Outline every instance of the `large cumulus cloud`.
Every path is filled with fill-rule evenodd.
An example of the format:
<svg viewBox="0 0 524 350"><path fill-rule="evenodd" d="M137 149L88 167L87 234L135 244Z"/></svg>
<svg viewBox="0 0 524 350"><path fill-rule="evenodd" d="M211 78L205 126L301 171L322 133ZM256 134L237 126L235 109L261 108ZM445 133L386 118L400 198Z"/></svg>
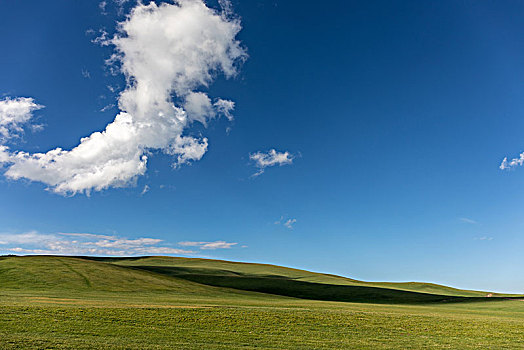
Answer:
<svg viewBox="0 0 524 350"><path fill-rule="evenodd" d="M232 18L228 11L219 12L209 8L200 0L180 0L173 3L151 4L138 4L118 27L117 35L102 42L115 48L111 61L117 62L127 81L127 85L118 98L119 112L113 121L103 131L94 133L81 139L79 145L69 151L58 148L42 153L13 152L5 146L0 146L0 161L9 164L5 176L14 179L22 178L47 184L51 190L63 194L88 193L93 190L97 191L110 187L120 187L130 185L147 170L148 151L155 149L174 156L174 166L201 159L207 150L209 140L184 134L185 129L194 122L205 123L220 114L230 118L234 103L228 100L212 99L203 91L219 72L228 77L236 75L236 65L247 56L236 37L241 28L238 19Z"/></svg>

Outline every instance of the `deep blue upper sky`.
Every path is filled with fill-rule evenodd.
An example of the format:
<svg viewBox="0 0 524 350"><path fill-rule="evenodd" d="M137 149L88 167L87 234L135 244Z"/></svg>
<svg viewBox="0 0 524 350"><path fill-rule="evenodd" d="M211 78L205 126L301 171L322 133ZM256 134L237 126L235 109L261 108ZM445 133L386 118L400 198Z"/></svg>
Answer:
<svg viewBox="0 0 524 350"><path fill-rule="evenodd" d="M450 1L424 2L376 1L234 1L232 6L244 27L238 36L249 56L233 80L219 76L208 93L235 101L234 123L221 118L195 130L210 139L208 151L200 160L173 170L170 156L155 151L149 158L146 175L139 177L136 186L65 196L48 191L43 183L0 178L0 234L13 235L35 231L39 234L86 233L133 238L156 237L172 248L185 241L238 243L229 249L199 250L194 255L245 261L265 262L345 275L357 279L399 281L430 281L465 288L523 292L524 169L499 170L503 157L515 158L524 148L523 128L524 98L524 3L517 1ZM46 107L34 113L38 122L46 126L39 132L26 131L21 139L10 140L10 149L41 153L56 147L71 149L84 137L103 128L115 118L116 108L100 111L104 106L116 103L117 94L108 90L107 85L125 87L123 75L112 76L104 63L113 49L93 44L89 29L112 32L133 4L128 2L120 16L114 3L108 4L104 15L95 1L0 1L0 32L3 48L0 57L0 94L12 97L31 97ZM266 168L262 176L250 177L256 170L248 155L273 148L295 154L293 164ZM294 218L296 222L289 228L282 224Z"/></svg>

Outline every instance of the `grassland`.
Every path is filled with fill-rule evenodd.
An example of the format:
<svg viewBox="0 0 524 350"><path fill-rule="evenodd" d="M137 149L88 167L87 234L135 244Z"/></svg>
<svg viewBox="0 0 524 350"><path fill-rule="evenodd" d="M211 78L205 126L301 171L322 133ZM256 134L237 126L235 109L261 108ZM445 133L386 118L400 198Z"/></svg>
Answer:
<svg viewBox="0 0 524 350"><path fill-rule="evenodd" d="M524 349L524 302L517 296L502 295L486 298L487 292L465 291L437 285L420 283L371 283L335 276L269 265L236 263L212 260L158 257L132 258L86 258L40 256L36 257L0 257L0 349L293 349Z"/></svg>

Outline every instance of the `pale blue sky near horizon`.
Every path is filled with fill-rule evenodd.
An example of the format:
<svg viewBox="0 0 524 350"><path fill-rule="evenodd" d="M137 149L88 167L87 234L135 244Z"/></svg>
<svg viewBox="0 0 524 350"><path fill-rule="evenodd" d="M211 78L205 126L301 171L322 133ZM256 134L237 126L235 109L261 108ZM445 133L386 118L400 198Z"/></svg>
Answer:
<svg viewBox="0 0 524 350"><path fill-rule="evenodd" d="M524 243L524 169L518 166L505 171L499 168L504 157L517 158L524 149L524 25L524 3L516 1L451 1L425 2L373 1L232 1L232 9L243 26L237 37L248 56L230 80L219 74L205 92L235 102L234 122L224 117L210 120L206 127L196 124L189 131L207 138L210 145L202 158L174 169L171 156L154 149L148 152L147 171L126 187L66 195L54 192L41 182L0 176L0 254L46 251L80 255L82 247L117 248L133 254L157 247L192 251L178 255L275 264L375 281L423 281L470 289L524 293L523 255ZM116 117L118 93L126 88L123 74L112 75L105 63L114 49L91 42L104 29L111 35L136 3L128 0L120 10L117 3L108 0L103 10L98 2L0 1L0 32L3 39L0 60L0 98L30 97L45 108L34 111L34 121L44 127L5 141L11 151L46 152L59 146L67 151L79 144L80 139L105 128ZM249 155L273 149L293 155L292 162L260 169ZM218 8L215 1L207 1L208 6ZM163 240L143 243L142 238ZM4 163L2 174L11 166Z"/></svg>

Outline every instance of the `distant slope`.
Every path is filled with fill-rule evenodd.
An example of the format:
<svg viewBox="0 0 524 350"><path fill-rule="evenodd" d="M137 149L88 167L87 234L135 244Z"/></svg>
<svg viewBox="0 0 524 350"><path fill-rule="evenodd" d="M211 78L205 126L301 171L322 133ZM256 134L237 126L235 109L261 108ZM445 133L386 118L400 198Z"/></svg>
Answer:
<svg viewBox="0 0 524 350"><path fill-rule="evenodd" d="M431 283L409 282L402 283L382 282L366 282L344 277L328 274L319 273L267 264L245 263L206 259L171 257L141 257L137 258L100 258L106 261L122 266L149 267L172 267L170 274L174 276L195 275L235 276L252 277L270 277L291 279L296 281L347 286L375 287L408 291L453 296L476 297L485 297L489 292L479 291L463 290ZM493 296L511 296L494 293Z"/></svg>

